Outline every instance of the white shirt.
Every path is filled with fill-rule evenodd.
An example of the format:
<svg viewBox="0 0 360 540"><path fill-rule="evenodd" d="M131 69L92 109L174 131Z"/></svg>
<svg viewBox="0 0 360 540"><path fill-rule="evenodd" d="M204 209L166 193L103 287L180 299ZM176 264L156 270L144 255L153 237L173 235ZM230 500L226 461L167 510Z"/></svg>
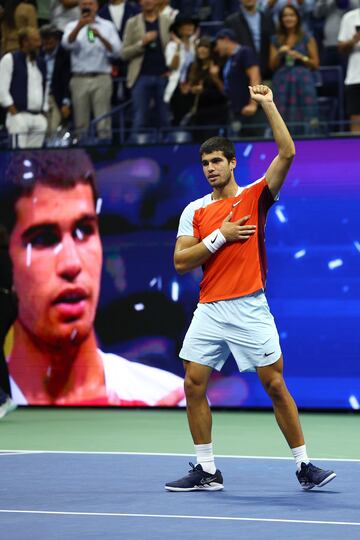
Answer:
<svg viewBox="0 0 360 540"><path fill-rule="evenodd" d="M44 99L43 84L43 77L35 61L33 62L27 57L26 62L28 75L27 82L27 102L29 111L47 111L47 98ZM11 53L6 53L0 61L0 104L6 109L15 103L10 93L10 88L13 71L13 57Z"/></svg>
<svg viewBox="0 0 360 540"><path fill-rule="evenodd" d="M170 100L179 82L184 82L189 65L192 63L195 55L195 48L193 39L190 42L189 49L186 49L183 43L180 44L180 48L178 52L178 46L176 42L171 39L166 46L165 51L165 59L167 65L169 68L176 53L179 52L179 65L177 69L171 71L167 85L164 94L164 101L168 103Z"/></svg>
<svg viewBox="0 0 360 540"><path fill-rule="evenodd" d="M356 26L360 26L360 9L356 9L345 13L341 21L338 39L339 42L344 42L352 39L356 31ZM360 84L360 41L353 48L350 54L349 54L347 70L345 81L345 85Z"/></svg>
<svg viewBox="0 0 360 540"><path fill-rule="evenodd" d="M123 3L117 5L111 4L108 5L111 17L118 31L120 30L124 14L125 5L124 1Z"/></svg>
<svg viewBox="0 0 360 540"><path fill-rule="evenodd" d="M119 398L126 405L130 405L134 402L137 403L141 402L147 405L152 406L171 393L177 391L182 395L183 383L183 379L180 377L164 370L129 361L124 358L114 354L106 353L98 350L103 363L105 380L105 387L110 400L113 395L115 403ZM27 405L28 403L24 394L10 375L10 383L12 399L19 405ZM181 405L185 403L182 400Z"/></svg>
<svg viewBox="0 0 360 540"><path fill-rule="evenodd" d="M120 56L122 45L115 26L112 22L97 16L91 27L96 28L99 32L112 46L112 52L109 52L99 38L95 38L95 42L90 42L87 36L88 26L84 26L79 32L73 43L68 43L69 36L77 24L77 21L69 23L66 27L62 40L62 45L67 49L71 51L71 68L73 73L87 73L91 72L109 74L111 73L111 58Z"/></svg>

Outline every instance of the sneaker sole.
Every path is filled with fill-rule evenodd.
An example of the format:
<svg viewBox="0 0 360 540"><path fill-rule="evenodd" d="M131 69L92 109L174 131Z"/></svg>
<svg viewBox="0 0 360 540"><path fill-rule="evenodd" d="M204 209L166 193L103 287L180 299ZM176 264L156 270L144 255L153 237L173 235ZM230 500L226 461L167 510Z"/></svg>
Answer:
<svg viewBox="0 0 360 540"><path fill-rule="evenodd" d="M216 491L223 490L224 486L215 482L207 486L195 486L190 488L186 488L174 487L165 485L165 490L170 491L178 492L201 491Z"/></svg>
<svg viewBox="0 0 360 540"><path fill-rule="evenodd" d="M322 487L331 481L336 477L336 473L332 473L319 484L318 485L317 487Z"/></svg>
<svg viewBox="0 0 360 540"><path fill-rule="evenodd" d="M311 484L304 486L306 485L301 485L302 489L306 491L313 489L315 487L321 488L331 481L336 477L336 473L332 473L327 477L319 484Z"/></svg>

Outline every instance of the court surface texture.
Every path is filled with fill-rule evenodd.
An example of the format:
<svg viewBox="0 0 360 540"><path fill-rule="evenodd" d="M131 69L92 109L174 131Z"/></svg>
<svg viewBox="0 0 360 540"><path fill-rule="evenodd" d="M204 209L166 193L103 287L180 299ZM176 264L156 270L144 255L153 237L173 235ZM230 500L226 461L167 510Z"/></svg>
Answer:
<svg viewBox="0 0 360 540"><path fill-rule="evenodd" d="M295 477L295 466L271 413L237 412L215 412L214 417L214 437L218 468L223 471L225 490L218 492L171 493L164 490L164 483L184 475L194 459L184 411L105 409L53 409L32 408L17 410L0 421L0 535L3 540L112 539L140 540L221 539L267 540L298 539L360 539L360 435L358 414L301 414L311 460L317 465L336 470L337 478L322 489L302 491Z"/></svg>

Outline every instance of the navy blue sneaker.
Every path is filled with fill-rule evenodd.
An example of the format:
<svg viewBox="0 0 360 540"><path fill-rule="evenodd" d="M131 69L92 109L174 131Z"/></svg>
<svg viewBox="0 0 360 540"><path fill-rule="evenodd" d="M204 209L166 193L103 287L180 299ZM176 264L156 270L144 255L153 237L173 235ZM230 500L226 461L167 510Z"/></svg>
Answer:
<svg viewBox="0 0 360 540"><path fill-rule="evenodd" d="M188 475L178 480L165 483L165 489L169 491L191 491L202 490L215 491L224 489L223 482L223 478L221 472L217 469L213 475L203 470L201 465L199 463L196 467L190 462L189 464L191 468Z"/></svg>
<svg viewBox="0 0 360 540"><path fill-rule="evenodd" d="M336 477L336 473L331 470L324 470L315 466L311 463L306 464L301 462L301 467L300 471L297 471L296 474L299 482L304 490L309 490L316 486L317 487L322 487L332 480Z"/></svg>

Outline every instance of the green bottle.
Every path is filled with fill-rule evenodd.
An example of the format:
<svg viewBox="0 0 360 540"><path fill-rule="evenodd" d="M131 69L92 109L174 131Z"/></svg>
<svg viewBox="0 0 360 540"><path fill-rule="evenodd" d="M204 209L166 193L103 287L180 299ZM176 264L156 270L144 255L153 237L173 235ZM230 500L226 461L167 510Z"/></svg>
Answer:
<svg viewBox="0 0 360 540"><path fill-rule="evenodd" d="M92 43L95 42L95 37L93 29L89 26L88 25L87 32L88 41Z"/></svg>

